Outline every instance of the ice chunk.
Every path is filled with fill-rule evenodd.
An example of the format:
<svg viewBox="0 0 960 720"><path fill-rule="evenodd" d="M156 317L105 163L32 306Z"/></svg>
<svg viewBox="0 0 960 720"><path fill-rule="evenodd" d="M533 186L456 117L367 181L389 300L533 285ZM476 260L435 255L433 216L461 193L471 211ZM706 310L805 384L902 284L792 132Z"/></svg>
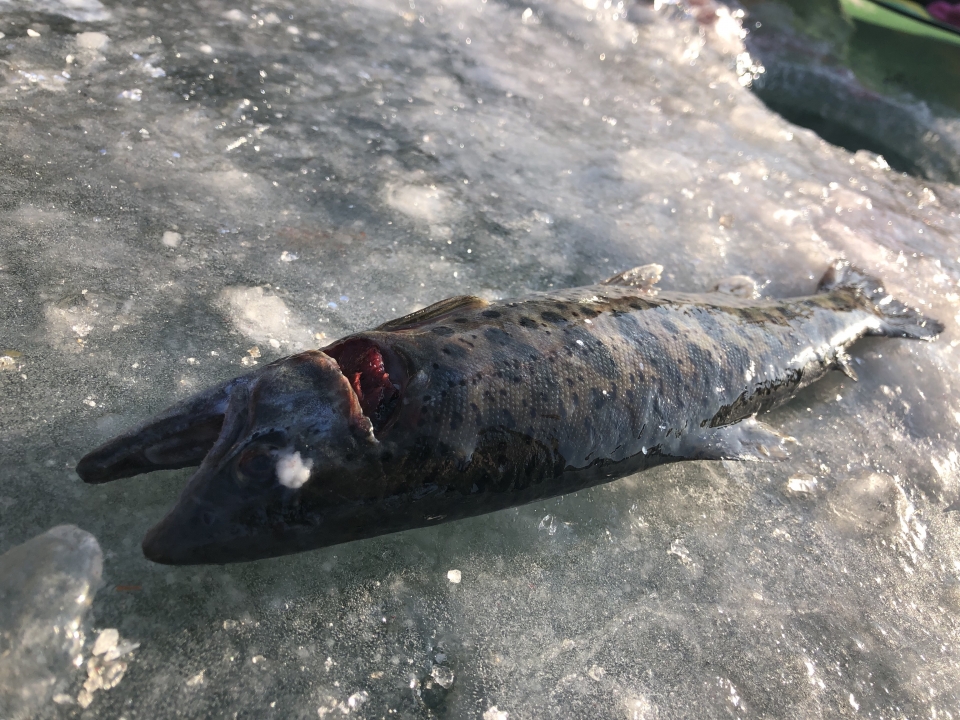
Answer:
<svg viewBox="0 0 960 720"><path fill-rule="evenodd" d="M108 35L98 32L89 31L76 34L75 41L78 48L86 50L99 50L103 48L108 44L110 39Z"/></svg>
<svg viewBox="0 0 960 720"><path fill-rule="evenodd" d="M102 553L94 536L72 525L60 525L0 555L0 718L30 718L56 695L62 693L75 676L85 640L86 618L96 591L101 582Z"/></svg>
<svg viewBox="0 0 960 720"><path fill-rule="evenodd" d="M161 238L161 243L165 246L171 248L176 248L180 245L182 238L180 233L173 231L165 231Z"/></svg>
<svg viewBox="0 0 960 720"><path fill-rule="evenodd" d="M118 685L122 679L128 667L127 661L122 658L139 647L140 644L122 640L117 629L109 628L100 632L92 650L92 655L87 662L87 677L76 701L84 709L92 703L95 692L112 688Z"/></svg>
<svg viewBox="0 0 960 720"><path fill-rule="evenodd" d="M435 682L445 689L449 689L453 684L455 677L454 673L448 668L442 665L435 665L431 670L431 675Z"/></svg>
<svg viewBox="0 0 960 720"><path fill-rule="evenodd" d="M390 188L387 194L387 203L392 207L408 215L413 218L430 222L437 222L448 218L452 211L452 207L449 198L449 192L444 189L433 186L425 187L413 185L403 185Z"/></svg>

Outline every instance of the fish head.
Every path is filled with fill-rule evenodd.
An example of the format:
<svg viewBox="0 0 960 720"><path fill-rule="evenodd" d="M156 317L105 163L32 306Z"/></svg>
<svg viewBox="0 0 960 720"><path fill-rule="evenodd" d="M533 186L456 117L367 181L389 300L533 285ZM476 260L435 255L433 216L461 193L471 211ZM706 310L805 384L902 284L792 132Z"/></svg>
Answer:
<svg viewBox="0 0 960 720"><path fill-rule="evenodd" d="M142 544L147 559L166 564L224 563L256 559L308 549L300 542L310 518L305 518L300 495L317 477L349 473L377 443L371 421L363 412L356 393L335 360L322 351L309 351L280 360L234 383L225 404L219 435L168 515L149 531Z"/></svg>

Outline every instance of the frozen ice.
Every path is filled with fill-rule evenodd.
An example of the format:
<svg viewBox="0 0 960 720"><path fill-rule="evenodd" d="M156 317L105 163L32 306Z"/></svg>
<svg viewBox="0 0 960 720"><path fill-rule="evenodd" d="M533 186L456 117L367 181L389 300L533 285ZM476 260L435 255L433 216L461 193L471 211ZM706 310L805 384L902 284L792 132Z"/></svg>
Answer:
<svg viewBox="0 0 960 720"><path fill-rule="evenodd" d="M279 348L281 343L293 349L299 349L312 342L312 332L298 323L282 298L267 291L262 287L225 287L220 295L220 305L235 327L248 338ZM251 357L260 357L260 351L250 352Z"/></svg>
<svg viewBox="0 0 960 720"><path fill-rule="evenodd" d="M79 32L75 37L75 42L78 49L95 50L99 50L105 47L109 41L109 37L105 33L92 31Z"/></svg>
<svg viewBox="0 0 960 720"><path fill-rule="evenodd" d="M143 3L0 1L0 551L10 551L58 523L76 524L95 534L104 551L104 590L87 595L100 635L35 637L62 652L15 666L32 674L29 717L411 717L519 718L828 717L945 717L960 705L957 614L960 609L960 399L959 100L941 88L937 101L894 86L899 72L927 77L907 62L878 78L864 59L854 74L843 51L852 28L815 23L832 2L745 2L747 13L707 0L688 4L595 0L511 3L503 0ZM774 297L811 292L829 261L842 254L882 276L890 291L948 324L936 344L868 338L850 351L859 382L833 374L763 420L796 440L783 463L690 463L666 467L565 497L473 519L236 567L161 567L143 559L140 540L171 506L190 473L182 469L88 487L73 472L77 459L106 439L204 387L460 293L496 298L593 282L652 262L663 267L660 290L721 291ZM813 109L871 142L844 149L789 121ZM47 577L50 563L38 552L17 565L32 577ZM52 628L61 610L36 602L29 611L49 613L40 628ZM931 65L930 77L955 78L945 59ZM27 631L3 606L4 632ZM78 559L63 577L86 577ZM289 481L304 477L290 454Z"/></svg>
<svg viewBox="0 0 960 720"><path fill-rule="evenodd" d="M182 240L182 235L177 232L168 230L164 232L161 238L161 243L165 246L171 248L177 248L180 244Z"/></svg>
<svg viewBox="0 0 960 720"><path fill-rule="evenodd" d="M64 690L69 688L83 659L83 649L88 629L87 616L101 580L103 558L99 545L92 535L72 525L60 525L9 550L0 557L0 716L13 720L33 718L57 696L62 703L66 701Z"/></svg>
<svg viewBox="0 0 960 720"><path fill-rule="evenodd" d="M98 0L0 0L0 14L14 12L36 14L46 14L62 17L82 23L107 21L111 18L111 12Z"/></svg>
<svg viewBox="0 0 960 720"><path fill-rule="evenodd" d="M128 666L128 659L121 659L139 647L139 643L122 640L117 629L109 628L100 631L91 651L91 656L87 662L87 676L77 697L77 705L86 709L93 701L95 692L116 687L123 678Z"/></svg>

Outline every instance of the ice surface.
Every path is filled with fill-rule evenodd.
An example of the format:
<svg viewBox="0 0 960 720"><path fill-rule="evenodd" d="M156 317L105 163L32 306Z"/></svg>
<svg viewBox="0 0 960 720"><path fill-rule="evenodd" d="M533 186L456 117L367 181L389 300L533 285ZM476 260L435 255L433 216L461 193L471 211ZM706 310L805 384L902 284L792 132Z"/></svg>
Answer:
<svg viewBox="0 0 960 720"><path fill-rule="evenodd" d="M839 119L866 116L928 177L901 174L871 152L850 153L775 115L747 85L786 54L750 52L737 11L699 1L690 15L667 3L624 6L603 0L514 3L501 0L228 3L103 3L109 18L77 19L17 3L0 5L0 527L1 551L63 522L94 532L105 552L104 587L93 603L97 623L140 646L114 689L91 693L84 717L449 717L454 718L957 717L960 520L949 508L959 497L960 364L955 349L960 301L960 193L952 183L960 126L950 103L918 103L882 85L839 83L842 55L810 52L779 85L810 101L809 79L830 60L830 78L815 94ZM646 262L661 264L663 289L706 290L736 275L768 297L812 291L828 261L842 253L883 276L888 288L949 325L934 345L871 338L852 351L860 383L833 375L764 420L799 443L783 464L692 463L653 471L557 500L451 524L275 560L228 567L169 568L147 563L138 546L146 530L169 508L189 473L183 470L85 487L72 470L82 453L187 394L303 347L317 346L457 293L495 297L597 281ZM899 107L925 129L909 141L883 126L877 107ZM106 688L117 676L103 655L85 655L86 679ZM52 703L38 717L80 711Z"/></svg>
<svg viewBox="0 0 960 720"><path fill-rule="evenodd" d="M96 538L75 526L60 525L0 555L0 716L12 720L33 718L58 695L58 701L74 679L83 660L83 648L88 630L87 618L93 598L101 582L102 554Z"/></svg>

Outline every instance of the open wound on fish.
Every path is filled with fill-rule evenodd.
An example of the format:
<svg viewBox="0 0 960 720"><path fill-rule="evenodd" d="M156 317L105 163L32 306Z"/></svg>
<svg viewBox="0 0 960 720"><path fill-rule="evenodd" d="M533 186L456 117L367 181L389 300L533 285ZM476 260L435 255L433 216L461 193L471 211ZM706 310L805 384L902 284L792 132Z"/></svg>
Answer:
<svg viewBox="0 0 960 720"><path fill-rule="evenodd" d="M393 379L388 370L383 348L366 339L354 339L325 350L326 354L335 360L356 395L363 412L370 420L376 433L386 426L396 408L401 395L400 372L397 361L392 362Z"/></svg>

